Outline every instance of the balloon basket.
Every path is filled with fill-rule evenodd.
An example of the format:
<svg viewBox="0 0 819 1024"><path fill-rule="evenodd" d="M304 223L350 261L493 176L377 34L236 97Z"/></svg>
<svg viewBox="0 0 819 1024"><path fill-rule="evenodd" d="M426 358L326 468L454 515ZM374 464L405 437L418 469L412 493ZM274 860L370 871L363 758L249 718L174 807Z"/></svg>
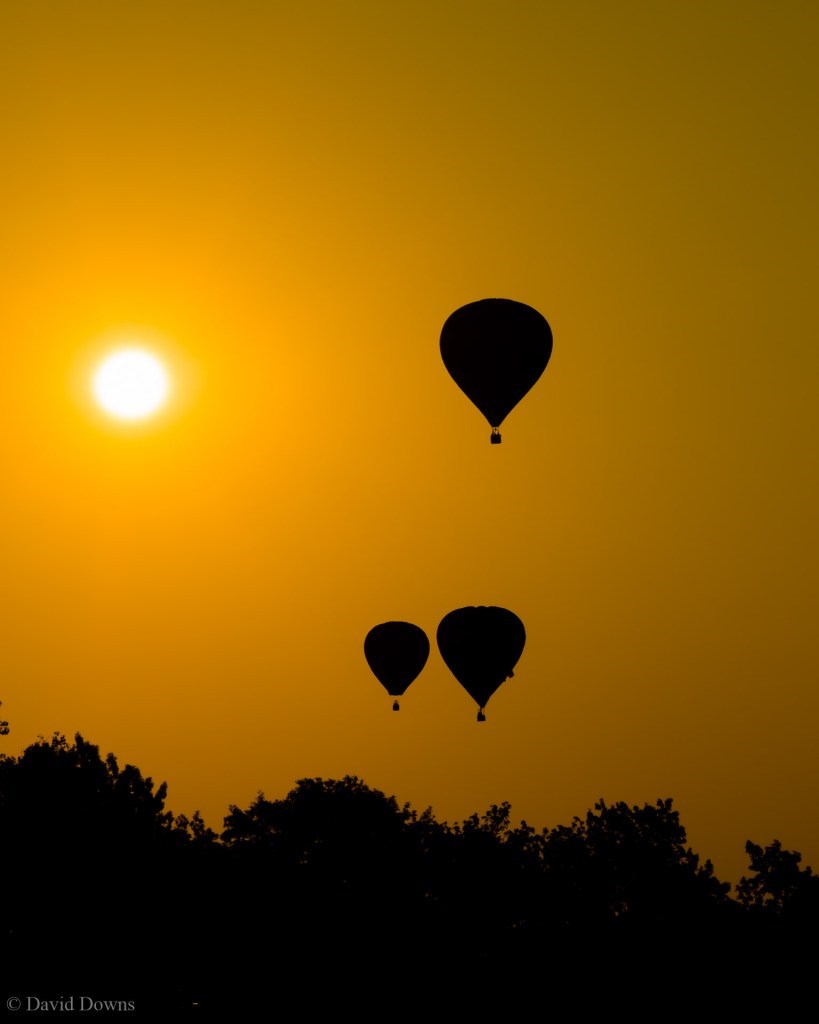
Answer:
<svg viewBox="0 0 819 1024"><path fill-rule="evenodd" d="M478 711L477 717L477 721L480 722L485 722L486 718L484 713L482 709Z"/></svg>
<svg viewBox="0 0 819 1024"><path fill-rule="evenodd" d="M394 700L392 708L393 711L396 712L400 710L400 706L398 700Z"/></svg>
<svg viewBox="0 0 819 1024"><path fill-rule="evenodd" d="M493 428L492 432L490 436L490 443L494 445L500 444L502 442L502 438L498 428Z"/></svg>

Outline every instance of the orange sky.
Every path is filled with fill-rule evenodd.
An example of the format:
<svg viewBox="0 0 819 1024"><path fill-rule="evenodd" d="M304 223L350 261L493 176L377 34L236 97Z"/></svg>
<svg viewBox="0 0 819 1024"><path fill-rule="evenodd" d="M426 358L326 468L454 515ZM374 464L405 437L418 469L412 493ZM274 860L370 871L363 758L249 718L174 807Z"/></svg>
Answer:
<svg viewBox="0 0 819 1024"><path fill-rule="evenodd" d="M11 754L54 730L82 735L169 785L169 806L219 824L229 804L283 795L298 777L352 775L451 820L508 798L515 816L540 826L564 823L600 798L638 802L674 796L693 845L731 879L745 868L744 840L780 841L819 867L817 600L816 86L817 7L809 3L330 3L8 0L0 12L2 152L0 259L1 619L0 688ZM362 657L363 636L378 621L408 618L433 635L444 613L466 604L502 604L524 620L529 640L515 675L491 700L486 726L435 651L396 715ZM504 444L489 446L487 425L445 373L437 346L442 323L457 306L488 296L512 297L540 309L554 329L554 354L544 377L504 424ZM141 332L167 358L179 384L173 405L150 426L123 429L93 409L87 383L93 363L121 331Z"/></svg>

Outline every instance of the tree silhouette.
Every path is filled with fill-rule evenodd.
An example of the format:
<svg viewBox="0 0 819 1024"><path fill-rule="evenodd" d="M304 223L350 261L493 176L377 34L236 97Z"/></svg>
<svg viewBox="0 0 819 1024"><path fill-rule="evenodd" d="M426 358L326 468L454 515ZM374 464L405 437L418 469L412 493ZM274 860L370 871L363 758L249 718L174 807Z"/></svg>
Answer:
<svg viewBox="0 0 819 1024"><path fill-rule="evenodd" d="M77 735L72 743L57 733L28 747L19 758L0 756L0 835L4 865L2 960L10 974L41 992L48 987L72 991L83 985L125 998L137 991L168 1001L175 984L156 971L157 959L185 946L195 933L195 915L183 918L164 912L174 899L187 903L196 870L191 855L181 864L179 850L208 840L196 817L193 824L164 810L166 785L157 787L134 766L120 767L112 753L103 760L97 747ZM187 969L176 953L177 972L183 978Z"/></svg>
<svg viewBox="0 0 819 1024"><path fill-rule="evenodd" d="M819 878L812 871L810 867L800 868L801 853L783 849L779 840L763 848L748 840L745 848L750 858L750 865L755 874L751 877L742 876L737 888L738 901L747 909L792 920L819 919Z"/></svg>
<svg viewBox="0 0 819 1024"><path fill-rule="evenodd" d="M753 873L740 882L737 899L688 846L686 834L670 798L641 806L601 801L571 824L538 831L524 821L514 826L508 802L451 825L437 820L431 809L419 813L354 777L301 779L283 799L267 800L261 792L246 810L232 805L219 838L196 813L189 818L165 810L166 788L76 735L73 744L59 734L32 745L17 758L0 755L0 834L4 892L0 907L0 961L18 989L53 993L87 990L182 1014L196 1003L225 1018L268 1010L274 994L290 993L293 1007L331 1010L354 979L357 1011L379 1013L396 1002L396 977L420 979L440 992L436 1010L464 1014L534 1007L546 994L552 1010L577 1006L609 1012L635 995L622 981L640 967L639 997L646 1005L667 1006L670 984L677 1000L721 999L735 1012L745 996L779 998L812 976L819 911L819 881L795 851L747 844ZM400 988L401 1007L409 1013L413 989ZM430 1012L429 1001L418 988L417 1012Z"/></svg>
<svg viewBox="0 0 819 1024"><path fill-rule="evenodd" d="M656 804L630 807L624 802L608 805L602 799L582 818L575 818L570 826L558 827L545 834L544 863L566 918L584 925L620 923L632 927L659 926L711 914L726 901L730 886L715 879L710 860L701 865L700 859L686 844L686 832L670 799L658 800Z"/></svg>
<svg viewBox="0 0 819 1024"><path fill-rule="evenodd" d="M242 879L236 892L235 927L251 904L269 922L263 947L246 942L241 955L244 960L274 961L292 978L304 973L305 951L309 950L309 962L337 978L364 959L375 973L384 972L413 954L423 884L422 853L411 827L416 817L409 809L350 775L340 780L302 779L284 799L269 802L261 793L247 810L231 807L221 839L234 857L235 876Z"/></svg>

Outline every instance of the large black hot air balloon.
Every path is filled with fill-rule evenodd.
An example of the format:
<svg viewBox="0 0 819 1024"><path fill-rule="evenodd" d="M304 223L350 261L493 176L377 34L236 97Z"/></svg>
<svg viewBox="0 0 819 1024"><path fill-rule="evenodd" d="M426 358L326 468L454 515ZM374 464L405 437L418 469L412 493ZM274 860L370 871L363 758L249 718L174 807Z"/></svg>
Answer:
<svg viewBox="0 0 819 1024"><path fill-rule="evenodd" d="M478 722L485 721L484 709L490 697L507 678L511 677L525 645L526 636L523 624L515 614L503 608L479 606L458 609L447 614L440 623L437 632L438 647L447 666L478 705Z"/></svg>
<svg viewBox="0 0 819 1024"><path fill-rule="evenodd" d="M546 368L552 351L552 332L546 319L531 306L508 299L490 298L468 304L455 311L446 321L441 332L440 347L444 365L459 387L483 414L492 428L491 442L496 444L501 442L499 427L507 415L533 386Z"/></svg>
<svg viewBox="0 0 819 1024"><path fill-rule="evenodd" d="M377 625L370 630L364 641L364 654L370 668L391 696L397 698L402 695L423 669L428 658L430 647L429 641L424 631L412 623L400 621L391 621ZM401 709L396 698L392 706L394 711Z"/></svg>

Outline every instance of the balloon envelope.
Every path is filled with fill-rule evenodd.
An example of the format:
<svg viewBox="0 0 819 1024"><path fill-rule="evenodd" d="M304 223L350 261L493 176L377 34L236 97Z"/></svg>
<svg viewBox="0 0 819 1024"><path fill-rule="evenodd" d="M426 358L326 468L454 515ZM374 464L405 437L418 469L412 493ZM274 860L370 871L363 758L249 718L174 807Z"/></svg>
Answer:
<svg viewBox="0 0 819 1024"><path fill-rule="evenodd" d="M440 348L443 361L448 371L460 388L485 416L495 433L507 415L539 379L547 365L552 351L552 332L546 319L537 311L528 305L508 299L490 298L468 304L458 309L446 320L441 333Z"/></svg>
<svg viewBox="0 0 819 1024"><path fill-rule="evenodd" d="M523 623L515 614L503 608L478 606L462 608L451 612L442 619L437 631L438 646L443 659L453 674L482 710L491 696L505 680L513 674L513 670L522 653L526 638Z"/></svg>
<svg viewBox="0 0 819 1024"><path fill-rule="evenodd" d="M391 696L401 696L424 668L429 655L430 645L425 632L419 627L409 622L392 621L379 624L369 631L364 642L364 654L370 668Z"/></svg>

